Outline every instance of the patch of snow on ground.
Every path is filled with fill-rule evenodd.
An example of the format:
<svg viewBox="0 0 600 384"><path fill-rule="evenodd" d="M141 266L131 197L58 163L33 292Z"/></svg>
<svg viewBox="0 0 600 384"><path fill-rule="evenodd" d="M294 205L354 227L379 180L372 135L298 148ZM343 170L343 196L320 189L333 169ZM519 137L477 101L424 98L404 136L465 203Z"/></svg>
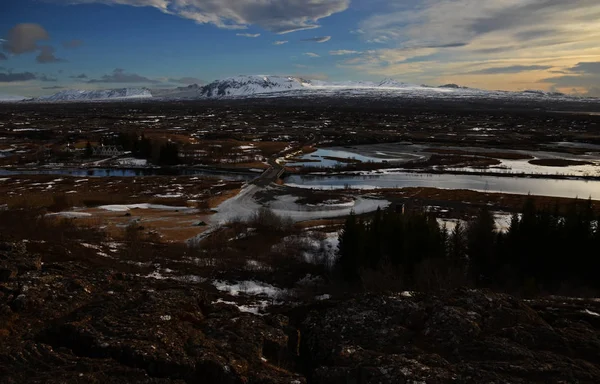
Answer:
<svg viewBox="0 0 600 384"><path fill-rule="evenodd" d="M459 222L463 229L465 229L467 225L467 222L463 220L459 219L454 219L438 218L436 219L438 224L443 229L444 225L449 233L453 232Z"/></svg>
<svg viewBox="0 0 600 384"><path fill-rule="evenodd" d="M179 198L183 197L183 194L179 193L173 193L171 194L158 194L154 195L155 197L160 198Z"/></svg>
<svg viewBox="0 0 600 384"><path fill-rule="evenodd" d="M512 219L512 214L505 213L499 212L495 212L494 215L494 219L496 227L497 230L501 232L507 232L510 228L511 223Z"/></svg>
<svg viewBox="0 0 600 384"><path fill-rule="evenodd" d="M218 299L217 301L213 302L213 304L223 303L224 304L236 306L241 312L252 313L252 314L261 315L260 311L264 311L268 306L270 302L264 301L260 301L256 302L251 305L240 305L234 302L230 301L226 301L222 299Z"/></svg>
<svg viewBox="0 0 600 384"><path fill-rule="evenodd" d="M53 213L45 215L48 216L58 216L66 218L85 218L93 216L89 213L81 212L59 212L57 213Z"/></svg>
<svg viewBox="0 0 600 384"><path fill-rule="evenodd" d="M512 214L501 212L493 212L496 230L502 232L506 232L509 230L512 218ZM437 221L440 227L446 226L448 232L452 232L458 224L459 222L463 230L466 230L469 222L461 219L457 219L437 218Z"/></svg>
<svg viewBox="0 0 600 384"><path fill-rule="evenodd" d="M103 249L100 246L87 243L81 243L81 245L87 248L96 250L100 251Z"/></svg>
<svg viewBox="0 0 600 384"><path fill-rule="evenodd" d="M146 159L126 158L120 158L122 159L117 159L116 161L119 165L132 166L145 166L147 165L147 161Z"/></svg>
<svg viewBox="0 0 600 384"><path fill-rule="evenodd" d="M246 269L253 271L260 271L271 270L271 267L267 265L256 260L247 260L246 263Z"/></svg>
<svg viewBox="0 0 600 384"><path fill-rule="evenodd" d="M187 207L178 207L153 204L143 203L141 204L119 205L108 205L100 206L97 208L104 210L115 212L126 212L130 210L137 209L152 209L173 211L191 210Z"/></svg>
<svg viewBox="0 0 600 384"><path fill-rule="evenodd" d="M249 295L264 295L273 298L281 296L284 291L269 284L253 281L243 281L234 283L230 283L223 281L214 281L213 284L216 288L218 290L222 292L226 292L233 296L237 296L241 293Z"/></svg>
<svg viewBox="0 0 600 384"><path fill-rule="evenodd" d="M584 313L592 316L599 317L600 317L600 314L597 313L589 310L587 309L583 310L585 311L581 311Z"/></svg>

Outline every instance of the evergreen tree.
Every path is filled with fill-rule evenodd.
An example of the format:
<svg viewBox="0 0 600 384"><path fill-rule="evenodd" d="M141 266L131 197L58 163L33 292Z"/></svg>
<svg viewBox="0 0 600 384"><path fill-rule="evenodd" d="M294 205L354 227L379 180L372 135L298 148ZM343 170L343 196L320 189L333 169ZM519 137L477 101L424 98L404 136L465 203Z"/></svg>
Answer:
<svg viewBox="0 0 600 384"><path fill-rule="evenodd" d="M369 225L367 236L367 240L366 247L368 261L367 259L368 266L372 269L375 269L379 267L382 261L383 256L382 253L382 237L383 233L382 228L382 213L380 208L378 208L371 223Z"/></svg>
<svg viewBox="0 0 600 384"><path fill-rule="evenodd" d="M480 212L476 220L470 223L468 230L468 254L471 273L477 283L482 283L488 281L492 274L494 269L494 249L496 237L494 218L487 208L483 208Z"/></svg>
<svg viewBox="0 0 600 384"><path fill-rule="evenodd" d="M91 143L88 141L85 148L84 155L85 158L91 158L93 155L93 149Z"/></svg>
<svg viewBox="0 0 600 384"><path fill-rule="evenodd" d="M356 282L360 277L362 246L361 242L362 238L362 225L358 220L353 211L346 220L344 227L339 236L338 253L338 258L337 263L345 280L351 282Z"/></svg>
<svg viewBox="0 0 600 384"><path fill-rule="evenodd" d="M178 153L179 153L177 144L171 142L167 142L167 143L161 146L160 149L158 161L158 164L163 165L175 165L179 164L179 158Z"/></svg>
<svg viewBox="0 0 600 384"><path fill-rule="evenodd" d="M465 233L463 227L459 221L449 236L449 250L448 254L449 264L454 267L461 267L465 265L467 257L467 245Z"/></svg>

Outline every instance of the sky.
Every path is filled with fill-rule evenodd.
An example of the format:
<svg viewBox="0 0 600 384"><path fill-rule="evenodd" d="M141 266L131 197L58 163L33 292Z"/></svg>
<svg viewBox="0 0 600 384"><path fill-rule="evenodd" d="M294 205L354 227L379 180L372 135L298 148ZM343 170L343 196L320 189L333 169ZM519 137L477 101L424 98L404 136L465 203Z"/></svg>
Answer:
<svg viewBox="0 0 600 384"><path fill-rule="evenodd" d="M483 89L558 91L571 94L600 97L600 1L596 0L0 0L0 93L27 96L51 94L64 89L89 89L134 87L167 88L211 81L231 76L257 74L295 76L336 81L393 79L409 83L435 85L451 83Z"/></svg>

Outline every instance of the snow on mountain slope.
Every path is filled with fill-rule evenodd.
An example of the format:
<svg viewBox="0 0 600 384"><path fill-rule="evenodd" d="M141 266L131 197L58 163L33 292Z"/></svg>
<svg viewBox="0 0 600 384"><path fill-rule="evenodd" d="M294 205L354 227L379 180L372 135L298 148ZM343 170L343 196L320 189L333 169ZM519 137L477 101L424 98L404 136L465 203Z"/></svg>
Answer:
<svg viewBox="0 0 600 384"><path fill-rule="evenodd" d="M215 81L207 85L202 88L202 96L211 98L220 97L245 96L260 94L272 93L303 89L309 82L299 78L291 77L269 76L257 76L238 76Z"/></svg>
<svg viewBox="0 0 600 384"><path fill-rule="evenodd" d="M170 89L124 89L85 91L75 90L63 91L51 96L40 97L33 101L42 102L116 100L150 98L157 100L181 100L260 97L265 98L290 97L372 98L450 99L455 100L484 99L493 100L533 100L598 102L598 99L588 98L578 98L553 92L535 91L512 92L506 91L491 91L464 87L454 84L448 84L437 87L402 83L389 78L380 82L362 81L330 82L319 80L306 80L298 77L266 76L237 76L215 81L205 86L195 84L185 87Z"/></svg>
<svg viewBox="0 0 600 384"><path fill-rule="evenodd" d="M384 80L378 84L378 87L385 88L405 88L422 87L405 83L396 81L397 80L390 79L386 79Z"/></svg>
<svg viewBox="0 0 600 384"><path fill-rule="evenodd" d="M151 98L152 96L151 92L147 89L143 88L121 88L123 89L99 90L68 90L62 91L50 96L43 96L36 99L36 101L56 102L63 101L89 101L102 100Z"/></svg>
<svg viewBox="0 0 600 384"><path fill-rule="evenodd" d="M0 94L0 102L15 102L24 100L27 98L20 96L3 94Z"/></svg>
<svg viewBox="0 0 600 384"><path fill-rule="evenodd" d="M203 86L197 84L193 84L185 87L179 87L172 89L152 89L151 93L154 98L173 99L193 99L202 98Z"/></svg>

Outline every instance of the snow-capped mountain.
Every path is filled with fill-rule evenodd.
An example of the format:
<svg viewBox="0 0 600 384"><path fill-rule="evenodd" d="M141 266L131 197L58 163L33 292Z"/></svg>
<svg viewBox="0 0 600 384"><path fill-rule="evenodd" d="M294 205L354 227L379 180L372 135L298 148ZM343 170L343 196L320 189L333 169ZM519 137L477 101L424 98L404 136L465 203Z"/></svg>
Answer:
<svg viewBox="0 0 600 384"><path fill-rule="evenodd" d="M202 92L203 86L196 84L192 84L192 85L170 89L152 89L151 91L152 97L156 98L169 99L193 99L202 98Z"/></svg>
<svg viewBox="0 0 600 384"><path fill-rule="evenodd" d="M43 96L36 99L36 101L58 102L67 101L83 101L106 100L134 99L145 98L151 98L152 95L149 89L143 88L120 88L122 89L100 90L68 90L62 91L50 96Z"/></svg>
<svg viewBox="0 0 600 384"><path fill-rule="evenodd" d="M244 96L271 93L282 92L294 90L300 90L310 85L310 82L299 78L291 77L269 76L238 76L215 81L203 87L201 92L204 97L210 98L221 97Z"/></svg>
<svg viewBox="0 0 600 384"><path fill-rule="evenodd" d="M404 83L391 79L387 79L380 82L362 81L330 82L319 80L308 80L296 77L270 76L260 76L237 76L215 81L205 86L194 84L189 86L167 89L126 88L122 89L88 91L72 90L60 92L51 96L45 96L32 100L38 102L50 102L112 100L151 98L155 100L192 100L199 99L289 97L380 98L447 99L540 100L565 101L599 101L595 99L583 99L552 92L536 91L511 92L505 91L490 91L464 87L454 84L448 84L437 87Z"/></svg>
<svg viewBox="0 0 600 384"><path fill-rule="evenodd" d="M20 96L14 95L0 94L0 102L15 102L24 100L27 98Z"/></svg>
<svg viewBox="0 0 600 384"><path fill-rule="evenodd" d="M400 88L415 87L415 85L413 85L401 82L391 79L386 79L384 80L378 84L378 87L383 88Z"/></svg>

